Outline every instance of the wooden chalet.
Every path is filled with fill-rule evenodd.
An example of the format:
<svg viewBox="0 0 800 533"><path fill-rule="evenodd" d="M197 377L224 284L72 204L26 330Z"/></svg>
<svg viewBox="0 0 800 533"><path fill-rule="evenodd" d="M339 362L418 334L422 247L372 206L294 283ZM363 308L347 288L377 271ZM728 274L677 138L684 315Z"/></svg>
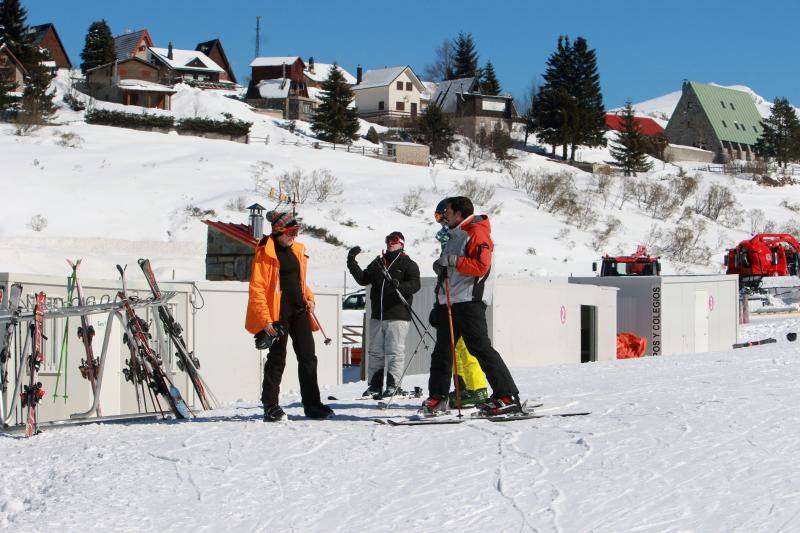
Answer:
<svg viewBox="0 0 800 533"><path fill-rule="evenodd" d="M218 78L222 81L229 81L235 84L238 83L233 69L230 63L219 39L212 40L200 43L196 46L195 50L203 53L224 70Z"/></svg>
<svg viewBox="0 0 800 533"><path fill-rule="evenodd" d="M30 27L29 31L33 36L33 43L41 49L45 50L49 53L52 63L51 67L56 70L61 69L72 69L72 64L53 23L49 23Z"/></svg>
<svg viewBox="0 0 800 533"><path fill-rule="evenodd" d="M14 81L16 85L13 92L20 93L16 96L21 96L24 89L24 80L27 75L27 70L4 42L0 46L0 76L4 79L10 79Z"/></svg>

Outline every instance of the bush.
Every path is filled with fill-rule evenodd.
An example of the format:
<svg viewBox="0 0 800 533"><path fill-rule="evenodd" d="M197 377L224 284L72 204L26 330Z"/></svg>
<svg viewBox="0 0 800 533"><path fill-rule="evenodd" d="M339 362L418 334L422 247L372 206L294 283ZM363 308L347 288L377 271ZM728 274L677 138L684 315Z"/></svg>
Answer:
<svg viewBox="0 0 800 533"><path fill-rule="evenodd" d="M120 127L146 127L169 128L173 127L174 123L174 118L170 116L151 114L144 112L139 114L108 110L98 109L93 109L85 114L85 121L90 124L106 125Z"/></svg>
<svg viewBox="0 0 800 533"><path fill-rule="evenodd" d="M477 178L467 178L455 187L460 196L464 196L470 198L475 205L484 206L488 204L492 199L496 191L496 187L486 182L481 183Z"/></svg>
<svg viewBox="0 0 800 533"><path fill-rule="evenodd" d="M603 207L606 208L608 200L613 190L613 179L611 174L601 172L593 175L595 192L597 194L603 199Z"/></svg>
<svg viewBox="0 0 800 533"><path fill-rule="evenodd" d="M776 228L776 223L772 220L766 219L764 211L757 209L753 209L747 212L749 223L750 234L774 233Z"/></svg>
<svg viewBox="0 0 800 533"><path fill-rule="evenodd" d="M203 209L199 207L190 204L190 205L185 206L184 211L188 216L197 218L201 218L209 216L216 216L215 210L211 209Z"/></svg>
<svg viewBox="0 0 800 533"><path fill-rule="evenodd" d="M378 133L376 129L372 126L370 126L365 137L366 139L374 144L380 144L380 138Z"/></svg>
<svg viewBox="0 0 800 533"><path fill-rule="evenodd" d="M238 196L238 197L230 199L225 206L226 209L231 211L244 212L246 211L246 198L242 196Z"/></svg>
<svg viewBox="0 0 800 533"><path fill-rule="evenodd" d="M249 134L253 123L236 119L229 113L222 113L226 120L222 121L205 118L184 118L178 121L176 128L179 132L196 133L214 133L236 137L241 137Z"/></svg>
<svg viewBox="0 0 800 533"><path fill-rule="evenodd" d="M684 204L698 189L701 179L699 175L692 177L682 173L682 175L674 176L670 178L670 187L671 193L677 202L679 206Z"/></svg>
<svg viewBox="0 0 800 533"><path fill-rule="evenodd" d="M337 196L343 194L343 187L339 179L328 170L324 169L315 169L311 175L311 179L313 190L313 196L316 202L323 202L328 200L332 196Z"/></svg>
<svg viewBox="0 0 800 533"><path fill-rule="evenodd" d="M712 184L703 195L697 197L695 205L695 212L708 218L714 221L718 220L723 211L736 207L736 198L730 189L722 185Z"/></svg>
<svg viewBox="0 0 800 533"><path fill-rule="evenodd" d="M46 218L39 214L32 216L27 226L33 230L33 231L40 232L46 228L48 224L48 222Z"/></svg>
<svg viewBox="0 0 800 533"><path fill-rule="evenodd" d="M593 232L594 238L592 244L596 251L601 251L606 246L609 241L618 231L622 223L618 218L609 215L604 221L604 227L597 229Z"/></svg>
<svg viewBox="0 0 800 533"><path fill-rule="evenodd" d="M422 192L425 190L421 187L414 187L404 194L399 204L395 205L395 209L399 212L407 216L411 216L419 209L423 206Z"/></svg>
<svg viewBox="0 0 800 533"><path fill-rule="evenodd" d="M334 235L330 233L327 229L310 225L304 225L302 231L304 233L323 240L327 243L331 244L335 246L347 247L347 245L341 241Z"/></svg>
<svg viewBox="0 0 800 533"><path fill-rule="evenodd" d="M303 204L310 200L313 202L323 202L327 200L332 196L337 196L343 194L343 188L339 179L326 169L316 169L310 174L305 173L299 169L283 173L278 179L281 190L299 203Z"/></svg>
<svg viewBox="0 0 800 533"><path fill-rule="evenodd" d="M705 245L702 239L706 229L705 223L701 220L692 226L684 225L678 225L663 234L660 230L652 231L650 238L654 245L654 250L657 255L662 255L677 262L708 265L712 253L711 249Z"/></svg>
<svg viewBox="0 0 800 533"><path fill-rule="evenodd" d="M642 180L634 182L637 200L640 208L648 213L653 219L665 219L672 215L679 206L679 202L677 198L670 194L670 190L665 186L656 182Z"/></svg>
<svg viewBox="0 0 800 533"><path fill-rule="evenodd" d="M56 145L66 148L80 148L85 140L77 134L73 132L69 132L59 133L57 132L53 134L58 138L55 142Z"/></svg>
<svg viewBox="0 0 800 533"><path fill-rule="evenodd" d="M553 213L567 210L577 197L577 192L574 179L571 173L562 171L557 173L549 172L545 171L535 175L525 183L525 192L527 196L537 204L537 208L543 208Z"/></svg>

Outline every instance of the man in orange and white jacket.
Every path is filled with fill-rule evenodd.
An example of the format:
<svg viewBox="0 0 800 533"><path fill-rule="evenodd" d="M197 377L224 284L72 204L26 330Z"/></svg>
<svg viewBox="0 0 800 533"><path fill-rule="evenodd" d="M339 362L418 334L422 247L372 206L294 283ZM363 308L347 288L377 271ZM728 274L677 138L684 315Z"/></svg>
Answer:
<svg viewBox="0 0 800 533"><path fill-rule="evenodd" d="M263 237L256 248L249 288L249 298L245 328L255 336L257 349L269 349L265 364L261 398L264 408L264 421L279 421L286 415L278 403L281 379L285 366L287 340L290 336L298 362L298 374L302 401L306 417L318 419L330 417L334 412L327 406L322 404L317 379L317 360L312 332L319 328L310 314L315 308L315 298L306 281L307 261L304 245L296 241L300 226L292 213L281 213L271 212L266 216L272 227L271 235Z"/></svg>

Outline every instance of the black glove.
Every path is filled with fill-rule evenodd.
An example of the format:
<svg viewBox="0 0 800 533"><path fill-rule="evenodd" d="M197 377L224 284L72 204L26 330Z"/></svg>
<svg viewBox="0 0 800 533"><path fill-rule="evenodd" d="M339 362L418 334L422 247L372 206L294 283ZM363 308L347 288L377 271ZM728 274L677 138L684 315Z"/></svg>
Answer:
<svg viewBox="0 0 800 533"><path fill-rule="evenodd" d="M355 246L348 251L347 259L350 260L354 260L357 255L361 253L361 249L359 246Z"/></svg>
<svg viewBox="0 0 800 533"><path fill-rule="evenodd" d="M285 330L281 324L275 323L273 326L277 333L275 337L271 336L264 330L259 331L258 333L254 335L255 347L260 350L268 350L276 339L285 334Z"/></svg>
<svg viewBox="0 0 800 533"><path fill-rule="evenodd" d="M438 327L439 319L438 321L439 309L439 303L435 303L429 315L429 324L434 328Z"/></svg>

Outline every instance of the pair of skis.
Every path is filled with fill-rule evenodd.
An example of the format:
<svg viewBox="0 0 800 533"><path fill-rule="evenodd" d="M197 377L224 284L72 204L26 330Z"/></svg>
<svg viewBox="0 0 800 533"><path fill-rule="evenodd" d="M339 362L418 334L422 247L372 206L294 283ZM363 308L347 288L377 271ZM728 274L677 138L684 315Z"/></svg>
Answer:
<svg viewBox="0 0 800 533"><path fill-rule="evenodd" d="M94 327L90 324L87 315L81 315L80 318L81 325L78 327L77 334L84 347L85 355L85 359L82 359L79 368L82 377L90 382L93 398L96 394L97 381L99 366L99 360L94 356L92 343L95 333ZM78 271L82 260L80 259L74 262L68 259L67 262L72 269L73 273L70 279L74 280L76 290L78 297L78 306L84 306L86 302L78 275ZM97 416L103 416L99 402L96 409Z"/></svg>
<svg viewBox="0 0 800 533"><path fill-rule="evenodd" d="M0 427L4 427L4 420L7 414L6 399L6 395L8 388L8 367L13 354L12 344L16 328L19 323L19 319L22 309L20 304L22 293L22 285L17 282L11 285L7 295L4 291L0 290L0 299L2 299L3 307L11 312L11 317L6 324L3 333L3 345L0 351Z"/></svg>
<svg viewBox="0 0 800 533"><path fill-rule="evenodd" d="M27 360L29 379L29 383L25 385L21 394L21 406L26 409L25 416L26 423L25 430L25 437L31 437L38 432L38 409L39 403L45 394L42 383L38 381L38 373L44 360L43 343L45 338L43 334L44 318L44 312L46 304L46 296L43 291L35 295L34 319L31 325L31 335L33 339L32 350Z"/></svg>
<svg viewBox="0 0 800 533"><path fill-rule="evenodd" d="M158 394L164 398L175 417L181 419L191 418L193 414L172 381L162 367L162 362L149 345L150 337L146 322L137 315L131 304L130 298L127 293L127 285L125 277L125 269L117 264L117 268L120 273L123 287L116 295L122 304L126 320L127 337L125 341L131 351L131 358L128 362L131 369L136 368L135 372L140 373L137 377L138 383L142 385L146 384L155 396L150 395L164 416L158 399Z"/></svg>
<svg viewBox="0 0 800 533"><path fill-rule="evenodd" d="M587 416L592 413L588 411L582 412L566 412L544 413L540 414L532 410L528 412L528 406L524 403L522 412L496 415L485 415L479 412L472 413L469 417L459 417L448 414L428 417L420 415L415 415L399 419L375 419L375 422L392 426L428 425L449 424L460 424L468 421L485 420L492 422L508 422L544 418ZM533 409L543 406L542 404L537 404L529 407Z"/></svg>

